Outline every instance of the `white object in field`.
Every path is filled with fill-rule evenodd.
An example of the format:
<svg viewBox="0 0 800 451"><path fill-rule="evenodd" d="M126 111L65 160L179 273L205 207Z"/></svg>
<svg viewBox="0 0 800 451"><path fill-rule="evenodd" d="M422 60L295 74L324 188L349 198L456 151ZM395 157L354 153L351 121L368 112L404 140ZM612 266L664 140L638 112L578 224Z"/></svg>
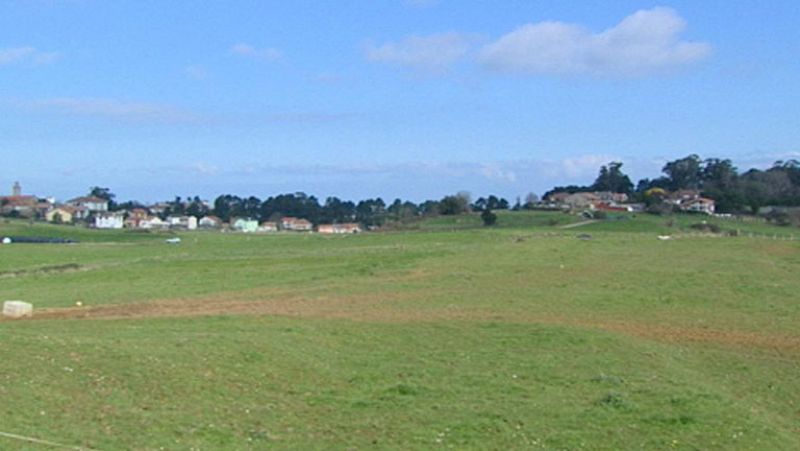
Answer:
<svg viewBox="0 0 800 451"><path fill-rule="evenodd" d="M658 239L663 241L672 239L671 238L671 236L665 235L660 235L662 236L658 236Z"/></svg>
<svg viewBox="0 0 800 451"><path fill-rule="evenodd" d="M181 241L182 240L178 237L174 237L176 238L171 238L166 240L166 243L171 244L179 244Z"/></svg>
<svg viewBox="0 0 800 451"><path fill-rule="evenodd" d="M3 305L3 316L14 318L29 317L33 316L32 315L33 308L32 304L20 301L5 301Z"/></svg>
<svg viewBox="0 0 800 451"><path fill-rule="evenodd" d="M12 241L11 238L8 237L4 237L2 240L2 244L11 244Z"/></svg>

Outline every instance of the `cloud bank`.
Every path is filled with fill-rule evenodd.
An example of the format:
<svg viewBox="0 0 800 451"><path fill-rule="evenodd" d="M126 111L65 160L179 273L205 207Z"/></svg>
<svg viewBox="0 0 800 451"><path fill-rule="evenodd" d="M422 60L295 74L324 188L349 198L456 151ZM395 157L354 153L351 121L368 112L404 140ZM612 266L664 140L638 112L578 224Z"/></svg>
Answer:
<svg viewBox="0 0 800 451"><path fill-rule="evenodd" d="M245 43L238 43L231 47L230 52L241 57L270 62L276 61L282 57L282 53L277 49L269 47L260 49Z"/></svg>
<svg viewBox="0 0 800 451"><path fill-rule="evenodd" d="M62 97L24 102L21 106L27 109L48 111L63 114L78 116L90 116L116 120L136 122L176 123L199 121L199 119L195 114L167 105L151 103L131 102L102 98L82 98Z"/></svg>
<svg viewBox="0 0 800 451"><path fill-rule="evenodd" d="M452 32L422 36L410 36L398 42L391 42L378 46L368 44L365 50L366 58L371 62L391 64L422 71L433 72L441 72L465 57L470 50L473 39L468 35Z"/></svg>
<svg viewBox="0 0 800 451"><path fill-rule="evenodd" d="M58 54L54 52L44 52L30 46L0 49L0 65L7 65L17 63L47 64L53 62L58 58Z"/></svg>
<svg viewBox="0 0 800 451"><path fill-rule="evenodd" d="M619 24L600 33L594 33L578 25L559 22L544 22L525 25L482 48L478 57L479 63L488 69L501 72L529 74L551 74L617 76L638 76L695 62L706 58L711 52L711 46L706 43L680 41L680 34L686 29L686 22L673 10L666 7L638 11L622 20Z"/></svg>
<svg viewBox="0 0 800 451"><path fill-rule="evenodd" d="M682 40L681 35L687 27L686 21L672 8L657 7L652 9L636 11L612 27L600 32L594 32L578 24L550 21L526 24L486 44L476 47L476 40L465 34L452 32L427 36L411 36L399 41L366 48L366 58L372 62L392 64L414 69L434 70L440 72L461 61L471 61L487 72L524 75L623 77L635 77L664 72L703 60L711 54L713 48L707 43Z"/></svg>

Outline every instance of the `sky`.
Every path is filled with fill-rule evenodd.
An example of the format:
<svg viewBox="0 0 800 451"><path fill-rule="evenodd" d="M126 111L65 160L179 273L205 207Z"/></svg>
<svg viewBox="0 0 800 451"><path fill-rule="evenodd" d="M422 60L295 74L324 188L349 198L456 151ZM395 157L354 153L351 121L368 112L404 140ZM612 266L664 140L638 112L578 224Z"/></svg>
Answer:
<svg viewBox="0 0 800 451"><path fill-rule="evenodd" d="M800 3L792 0L722 0L651 2L627 0L338 0L248 1L0 0L0 193L19 180L25 192L64 199L85 194L91 186L109 187L122 200L156 201L195 194L210 199L224 193L262 197L300 191L324 197L426 200L465 190L474 197L496 194L510 199L572 183L590 184L603 164L619 160L632 179L658 176L665 162L691 154L732 159L739 168L768 167L774 161L800 157Z"/></svg>

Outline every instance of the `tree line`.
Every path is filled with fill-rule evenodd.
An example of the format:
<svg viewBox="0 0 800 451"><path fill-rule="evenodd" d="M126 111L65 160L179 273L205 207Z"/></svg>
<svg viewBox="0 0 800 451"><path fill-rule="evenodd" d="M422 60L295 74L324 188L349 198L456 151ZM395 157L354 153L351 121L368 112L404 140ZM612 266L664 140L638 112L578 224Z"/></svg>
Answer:
<svg viewBox="0 0 800 451"><path fill-rule="evenodd" d="M172 215L190 215L198 217L213 215L224 221L229 221L233 218L249 218L261 221L277 221L283 217L294 217L306 219L315 224L356 222L368 227L380 227L390 222L407 223L419 218L441 215L456 215L474 211L482 211L512 208L507 199L493 195L479 198L473 203L469 194L464 192L446 196L438 200L428 200L420 203L399 199L387 204L381 197L366 199L355 202L332 196L321 201L316 196L300 192L276 195L261 199L255 196L243 197L231 194L224 194L217 197L210 205L198 196L176 197L165 204L164 210L160 212L160 216L165 217ZM111 210L128 210L147 207L136 201L118 203L114 202L115 195L106 188L92 187L89 192L93 195L108 200ZM519 200L514 208L526 208L530 205L520 205Z"/></svg>

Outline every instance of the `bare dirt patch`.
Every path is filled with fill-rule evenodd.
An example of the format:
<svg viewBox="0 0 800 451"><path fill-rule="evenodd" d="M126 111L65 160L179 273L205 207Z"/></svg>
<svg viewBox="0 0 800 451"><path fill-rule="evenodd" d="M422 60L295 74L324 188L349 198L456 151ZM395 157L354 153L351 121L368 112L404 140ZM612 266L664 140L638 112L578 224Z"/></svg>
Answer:
<svg viewBox="0 0 800 451"><path fill-rule="evenodd" d="M163 300L134 304L42 309L36 310L33 320L77 320L144 319L148 318L235 315L268 315L298 317L343 319L357 321L395 323L449 321L470 321L474 322L497 321L515 324L542 324L605 331L663 342L694 342L721 345L726 347L768 349L784 354L800 355L800 336L759 332L653 324L644 322L575 318L549 314L526 314L499 312L483 309L466 309L456 306L433 309L420 309L405 305L412 295L385 294L363 294L347 296L293 296L285 293L250 291L193 299Z"/></svg>
<svg viewBox="0 0 800 451"><path fill-rule="evenodd" d="M67 263L67 264L43 266L38 268L13 270L0 271L0 278L11 278L39 274L68 273L76 272L84 270L88 270L88 267L75 263Z"/></svg>

